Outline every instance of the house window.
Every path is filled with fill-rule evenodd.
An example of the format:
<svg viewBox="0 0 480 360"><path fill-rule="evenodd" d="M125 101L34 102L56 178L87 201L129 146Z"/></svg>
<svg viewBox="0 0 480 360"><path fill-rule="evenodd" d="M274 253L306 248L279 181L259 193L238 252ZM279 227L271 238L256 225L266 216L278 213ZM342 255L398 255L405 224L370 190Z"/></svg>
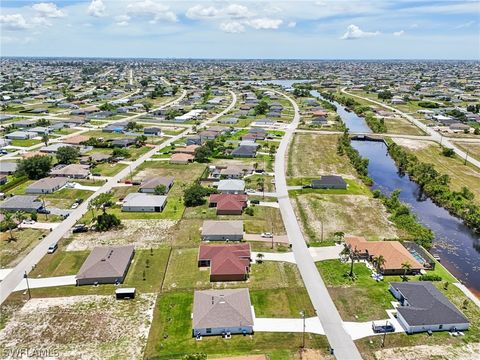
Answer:
<svg viewBox="0 0 480 360"><path fill-rule="evenodd" d="M211 334L212 333L212 329L210 328L206 328L206 332L207 334Z"/></svg>

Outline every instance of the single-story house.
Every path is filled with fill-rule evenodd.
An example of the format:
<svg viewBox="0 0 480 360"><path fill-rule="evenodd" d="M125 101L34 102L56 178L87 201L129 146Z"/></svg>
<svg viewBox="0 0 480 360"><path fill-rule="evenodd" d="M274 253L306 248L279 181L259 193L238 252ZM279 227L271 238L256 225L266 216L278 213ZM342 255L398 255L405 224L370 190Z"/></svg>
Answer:
<svg viewBox="0 0 480 360"><path fill-rule="evenodd" d="M189 145L182 147L178 147L174 149L170 152L174 153L172 154L181 153L195 155L195 150L200 147L200 145L192 144L193 145Z"/></svg>
<svg viewBox="0 0 480 360"><path fill-rule="evenodd" d="M257 146L241 145L234 149L231 153L232 156L237 157L248 158L252 158L256 156L257 148Z"/></svg>
<svg viewBox="0 0 480 360"><path fill-rule="evenodd" d="M201 235L202 240L207 241L242 241L244 232L243 225L243 220L227 220L223 221L219 220L205 220L203 223Z"/></svg>
<svg viewBox="0 0 480 360"><path fill-rule="evenodd" d="M248 198L247 195L241 194L211 194L208 199L208 203L210 207L217 207L216 215L241 215L244 209L247 205Z"/></svg>
<svg viewBox="0 0 480 360"><path fill-rule="evenodd" d="M91 138L89 136L81 135L74 135L76 136L68 137L62 140L63 142L63 143L71 145L79 145L83 142L87 141Z"/></svg>
<svg viewBox="0 0 480 360"><path fill-rule="evenodd" d="M135 139L131 138L124 138L120 139L114 139L109 143L114 147L116 147L125 148L134 144L135 143Z"/></svg>
<svg viewBox="0 0 480 360"><path fill-rule="evenodd" d="M18 166L19 165L15 162L2 162L4 161L0 162L0 174L9 175L13 174L16 170Z"/></svg>
<svg viewBox="0 0 480 360"><path fill-rule="evenodd" d="M38 136L38 134L33 132L25 131L15 131L5 135L5 138L12 140L25 140L33 138L37 136Z"/></svg>
<svg viewBox="0 0 480 360"><path fill-rule="evenodd" d="M67 144L63 143L54 143L47 146L40 148L40 152L46 153L49 154L55 154L58 150L59 148L64 147L74 147L74 145Z"/></svg>
<svg viewBox="0 0 480 360"><path fill-rule="evenodd" d="M3 201L0 205L0 210L5 211L13 212L18 211L31 212L35 212L42 208L43 208L43 203L38 198L38 196L26 195L14 195L16 196L9 197Z"/></svg>
<svg viewBox="0 0 480 360"><path fill-rule="evenodd" d="M251 257L250 244L246 243L245 244L225 245L200 245L198 260L198 267L210 267L210 282L221 281L243 281L247 279L250 268Z"/></svg>
<svg viewBox="0 0 480 360"><path fill-rule="evenodd" d="M76 164L70 164L65 166L61 165L57 166L51 170L51 175L60 177L79 178L77 179L87 178L90 174L90 170L88 165Z"/></svg>
<svg viewBox="0 0 480 360"><path fill-rule="evenodd" d="M190 154L180 153L176 153L171 155L170 162L172 164L187 164L194 161L194 156Z"/></svg>
<svg viewBox="0 0 480 360"><path fill-rule="evenodd" d="M85 261L76 276L76 285L101 284L118 284L123 282L128 270L134 254L134 245L126 245L128 246L106 247L95 247Z"/></svg>
<svg viewBox="0 0 480 360"><path fill-rule="evenodd" d="M345 236L345 245L351 249L356 251L357 255L361 258L373 262L375 257L383 256L385 263L379 267L383 275L401 275L405 273L405 269L402 267L404 263L410 264L409 274L418 274L424 267L399 241L367 241L364 237L349 236Z"/></svg>
<svg viewBox="0 0 480 360"><path fill-rule="evenodd" d="M153 177L145 179L142 182L139 189L139 192L144 193L155 193L155 188L160 185L166 186L165 187L165 193L166 193L170 190L174 183L174 177L170 176L165 176L161 177L157 176L158 177Z"/></svg>
<svg viewBox="0 0 480 360"><path fill-rule="evenodd" d="M162 134L162 129L158 127L146 127L143 129L144 135L151 136L161 136Z"/></svg>
<svg viewBox="0 0 480 360"><path fill-rule="evenodd" d="M43 194L52 193L61 188L68 182L67 178L61 177L47 177L39 180L28 186L25 192L29 194Z"/></svg>
<svg viewBox="0 0 480 360"><path fill-rule="evenodd" d="M33 127L36 125L37 121L32 119L28 119L24 120L20 120L13 123L13 126L17 128L28 128Z"/></svg>
<svg viewBox="0 0 480 360"><path fill-rule="evenodd" d="M114 157L110 154L100 153L92 153L94 154L84 156L80 159L80 163L83 164L96 163L101 163L110 161Z"/></svg>
<svg viewBox="0 0 480 360"><path fill-rule="evenodd" d="M469 321L462 312L460 312L431 282L425 281L413 282L394 282L390 283L390 291L401 304L397 308L397 318L399 322L408 334L429 331L461 331L469 329Z"/></svg>
<svg viewBox="0 0 480 360"><path fill-rule="evenodd" d="M325 175L320 177L322 178L318 180L312 180L311 184L313 189L346 189L347 185L345 181L341 176L331 175Z"/></svg>
<svg viewBox="0 0 480 360"><path fill-rule="evenodd" d="M167 197L162 195L154 195L142 193L130 193L124 198L122 206L122 211L129 212L161 212L165 208L167 201Z"/></svg>
<svg viewBox="0 0 480 360"><path fill-rule="evenodd" d="M49 134L51 130L47 127L37 126L28 130L31 132L33 132L40 135L41 133L41 135L45 134Z"/></svg>
<svg viewBox="0 0 480 360"><path fill-rule="evenodd" d="M217 335L246 334L252 334L254 321L250 299L249 290L246 288L242 289L203 290L194 292L194 299L192 319L192 335L195 337L200 336Z"/></svg>
<svg viewBox="0 0 480 360"><path fill-rule="evenodd" d="M223 179L218 182L217 188L221 193L228 194L243 194L245 191L245 183L243 180L235 179Z"/></svg>

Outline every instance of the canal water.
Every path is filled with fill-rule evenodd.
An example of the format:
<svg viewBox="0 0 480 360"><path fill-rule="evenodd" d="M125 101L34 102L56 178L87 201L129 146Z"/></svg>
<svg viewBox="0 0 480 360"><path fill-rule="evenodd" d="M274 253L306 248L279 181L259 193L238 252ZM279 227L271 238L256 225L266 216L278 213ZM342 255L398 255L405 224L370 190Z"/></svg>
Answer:
<svg viewBox="0 0 480 360"><path fill-rule="evenodd" d="M353 140L351 145L358 150L361 156L369 159L369 174L375 183L371 188L380 190L387 195L397 189L401 190L400 199L409 206L416 215L420 223L431 229L435 235L431 252L440 256L442 264L456 277L478 296L480 296L480 236L464 225L461 220L449 214L447 210L435 204L432 200L421 193L419 186L406 175L399 174L397 166L388 153L386 145L382 142ZM363 118L358 116L353 112L348 112L343 105L331 101L337 108L337 112L351 132L371 133L371 131ZM277 84L286 87L291 87L294 82L306 82L309 80L277 80L268 82ZM322 98L318 91L313 90L310 95Z"/></svg>

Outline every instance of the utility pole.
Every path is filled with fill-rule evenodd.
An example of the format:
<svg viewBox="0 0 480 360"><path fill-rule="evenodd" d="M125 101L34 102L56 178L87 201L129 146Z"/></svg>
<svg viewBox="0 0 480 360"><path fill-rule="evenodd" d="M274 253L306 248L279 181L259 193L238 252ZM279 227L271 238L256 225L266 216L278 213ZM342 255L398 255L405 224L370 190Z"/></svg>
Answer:
<svg viewBox="0 0 480 360"><path fill-rule="evenodd" d="M29 300L31 299L31 294L29 286L28 277L27 273L25 270L24 277L25 278L27 287Z"/></svg>
<svg viewBox="0 0 480 360"><path fill-rule="evenodd" d="M386 336L386 329L385 330L383 335L381 347L384 348L385 344ZM388 320L386 320L386 327L387 329L388 325Z"/></svg>
<svg viewBox="0 0 480 360"><path fill-rule="evenodd" d="M321 239L322 243L324 239L324 234L323 223L323 219L320 219L321 227Z"/></svg>
<svg viewBox="0 0 480 360"><path fill-rule="evenodd" d="M468 150L466 150L466 153L464 161L464 165L467 165L467 160L469 153L468 155Z"/></svg>
<svg viewBox="0 0 480 360"><path fill-rule="evenodd" d="M303 321L303 325L302 342L302 351L306 350L305 349L305 332L306 328L305 317L305 310L302 310L300 313L301 317L302 316Z"/></svg>

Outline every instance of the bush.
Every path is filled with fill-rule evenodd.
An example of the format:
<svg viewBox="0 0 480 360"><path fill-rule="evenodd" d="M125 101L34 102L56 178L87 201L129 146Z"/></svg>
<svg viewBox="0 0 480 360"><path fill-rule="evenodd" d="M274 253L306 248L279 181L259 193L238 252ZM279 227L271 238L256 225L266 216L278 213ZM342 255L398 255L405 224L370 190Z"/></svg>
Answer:
<svg viewBox="0 0 480 360"><path fill-rule="evenodd" d="M248 216L252 216L254 215L254 211L253 207L247 207L245 210L245 214L250 215Z"/></svg>
<svg viewBox="0 0 480 360"><path fill-rule="evenodd" d="M438 275L421 275L420 277L419 275L419 280L422 281L441 281L442 279L442 277Z"/></svg>
<svg viewBox="0 0 480 360"><path fill-rule="evenodd" d="M107 231L113 228L120 227L121 223L120 219L115 216L116 215L105 213L104 213L96 217L98 218L97 219L96 226L97 231Z"/></svg>

